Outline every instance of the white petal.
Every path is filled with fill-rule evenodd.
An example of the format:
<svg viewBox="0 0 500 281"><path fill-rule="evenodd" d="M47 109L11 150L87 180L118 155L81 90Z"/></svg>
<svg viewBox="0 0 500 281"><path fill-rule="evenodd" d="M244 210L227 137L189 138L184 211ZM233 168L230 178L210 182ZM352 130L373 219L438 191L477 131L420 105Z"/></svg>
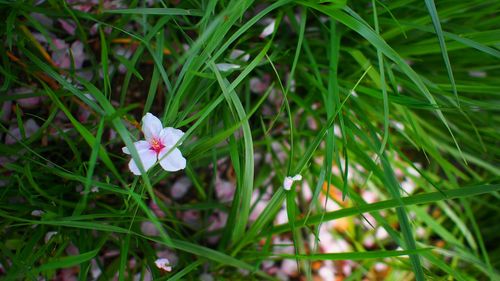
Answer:
<svg viewBox="0 0 500 281"><path fill-rule="evenodd" d="M133 143L137 151L139 152L145 150L149 150L150 146L150 145L148 142L144 141L138 141ZM131 154L128 148L126 146L122 148L122 152L129 155Z"/></svg>
<svg viewBox="0 0 500 281"><path fill-rule="evenodd" d="M216 64L217 69L222 72L226 72L233 69L237 69L241 67L240 66L235 64L221 63L217 63L219 64Z"/></svg>
<svg viewBox="0 0 500 281"><path fill-rule="evenodd" d="M292 181L298 181L302 180L302 176L299 174L295 175L292 179L294 180Z"/></svg>
<svg viewBox="0 0 500 281"><path fill-rule="evenodd" d="M293 179L290 177L285 177L284 181L283 186L285 190L290 190L293 183Z"/></svg>
<svg viewBox="0 0 500 281"><path fill-rule="evenodd" d="M162 259L157 259L155 262L155 264L158 268L168 272L172 270L171 265L170 267L170 262L169 260L165 258L160 258Z"/></svg>
<svg viewBox="0 0 500 281"><path fill-rule="evenodd" d="M143 167L146 172L154 165L157 159L156 151L155 153L153 150L143 150L139 152L140 159L142 163ZM136 175L141 175L140 171L136 163L132 158L129 163L129 169Z"/></svg>
<svg viewBox="0 0 500 281"><path fill-rule="evenodd" d="M145 136L145 139L148 140L152 138L153 137L158 137L163 127L161 122L157 117L150 113L147 113L142 119L142 130Z"/></svg>
<svg viewBox="0 0 500 281"><path fill-rule="evenodd" d="M160 152L158 156L160 163L160 164L164 170L172 172L180 170L185 168L186 164L186 160L182 155L180 150L176 148L174 149L169 153L167 152L170 150L165 148Z"/></svg>
<svg viewBox="0 0 500 281"><path fill-rule="evenodd" d="M244 51L237 49L235 49L230 53L229 58L233 60L234 60L238 59L244 62L248 61L250 57L250 55L245 53Z"/></svg>
<svg viewBox="0 0 500 281"><path fill-rule="evenodd" d="M271 20L273 21L265 27L265 28L259 36L260 38L264 38L273 33L275 26L275 20Z"/></svg>
<svg viewBox="0 0 500 281"><path fill-rule="evenodd" d="M163 145L169 147L173 147L180 139L184 134L184 132L178 129L176 129L171 127L167 127L162 129L159 136L161 141ZM182 143L177 144L181 146Z"/></svg>

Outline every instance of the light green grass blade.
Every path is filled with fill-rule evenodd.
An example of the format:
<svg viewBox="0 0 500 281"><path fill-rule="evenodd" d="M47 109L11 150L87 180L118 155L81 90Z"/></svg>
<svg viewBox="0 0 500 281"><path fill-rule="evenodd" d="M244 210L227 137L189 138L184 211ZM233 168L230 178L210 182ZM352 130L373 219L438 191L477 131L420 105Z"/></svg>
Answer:
<svg viewBox="0 0 500 281"><path fill-rule="evenodd" d="M441 51L445 64L448 74L452 89L456 99L457 106L460 106L455 80L447 50L445 41L441 25L435 4L433 0L425 0L425 3L430 15L438 38Z"/></svg>

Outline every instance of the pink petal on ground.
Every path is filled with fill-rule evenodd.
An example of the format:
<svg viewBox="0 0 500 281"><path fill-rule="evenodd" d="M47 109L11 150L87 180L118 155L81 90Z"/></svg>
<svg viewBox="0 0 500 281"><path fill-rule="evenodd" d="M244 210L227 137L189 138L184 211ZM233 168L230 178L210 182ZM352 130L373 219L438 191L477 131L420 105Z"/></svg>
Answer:
<svg viewBox="0 0 500 281"><path fill-rule="evenodd" d="M20 106L21 107L27 109L32 109L37 108L40 103L41 99L42 98L38 96L36 97L32 97L20 99L17 100L17 102Z"/></svg>
<svg viewBox="0 0 500 281"><path fill-rule="evenodd" d="M366 248L371 248L375 246L375 237L374 239L373 235L370 234L366 236L363 239L363 246Z"/></svg>
<svg viewBox="0 0 500 281"><path fill-rule="evenodd" d="M68 51L69 45L63 40L56 38L52 39L55 49L52 49L52 53L51 57L53 61L58 67L65 68L69 68L70 64L70 60L68 55Z"/></svg>
<svg viewBox="0 0 500 281"><path fill-rule="evenodd" d="M141 225L141 231L144 235L151 236L159 236L159 232L156 227L152 222L142 222Z"/></svg>
<svg viewBox="0 0 500 281"><path fill-rule="evenodd" d="M11 145L16 143L17 142L22 139L21 132L19 128L14 125L9 128L9 134L6 135L5 142L7 145ZM40 129L39 125L31 118L25 122L24 127L26 138L28 138Z"/></svg>
<svg viewBox="0 0 500 281"><path fill-rule="evenodd" d="M185 223L190 227L194 229L199 229L201 225L200 218L200 212L196 210L186 210L188 211L184 211L181 216L184 223Z"/></svg>
<svg viewBox="0 0 500 281"><path fill-rule="evenodd" d="M269 83L266 81L257 77L254 77L250 79L250 90L255 93L264 93L267 89L269 87Z"/></svg>
<svg viewBox="0 0 500 281"><path fill-rule="evenodd" d="M77 276L78 274L76 269L75 271L75 267L70 267L72 268L67 268L61 269L57 275L56 279L53 280L72 281L76 281L78 280Z"/></svg>
<svg viewBox="0 0 500 281"><path fill-rule="evenodd" d="M183 197L185 195L192 185L192 184L191 180L187 177L182 177L176 181L172 187L170 191L171 196L175 199L179 199Z"/></svg>
<svg viewBox="0 0 500 281"><path fill-rule="evenodd" d="M75 68L76 69L80 69L83 65L84 61L86 60L86 56L84 52L84 47L82 42L78 40L74 42L73 42L71 46L71 50L74 62Z"/></svg>
<svg viewBox="0 0 500 281"><path fill-rule="evenodd" d="M72 243L70 243L65 250L68 255L72 256L79 255L79 249Z"/></svg>
<svg viewBox="0 0 500 281"><path fill-rule="evenodd" d="M40 96L37 96L33 97L21 98L16 100L17 104L23 108L28 109L33 109L37 107L40 103L41 102L41 98ZM26 87L22 87L11 90L9 94L18 95L33 94L33 89Z"/></svg>
<svg viewBox="0 0 500 281"><path fill-rule="evenodd" d="M12 101L7 101L3 102L1 107L0 110L0 121L6 122L10 119L10 115L12 110Z"/></svg>
<svg viewBox="0 0 500 281"><path fill-rule="evenodd" d="M286 224L288 223L288 215L286 209L281 209L276 216L276 217L274 221L275 225Z"/></svg>
<svg viewBox="0 0 500 281"><path fill-rule="evenodd" d="M168 249L164 249L158 252L157 253L157 257L160 258L164 258L169 260L171 266L175 266L178 262L179 259L177 254L174 251L167 248Z"/></svg>
<svg viewBox="0 0 500 281"><path fill-rule="evenodd" d="M307 182L308 181L303 181L300 187L300 190L304 200L306 201L310 201L312 199L313 195L311 188Z"/></svg>
<svg viewBox="0 0 500 281"><path fill-rule="evenodd" d="M103 3L104 10L105 9L116 9L125 8L128 6L123 2L127 3L125 1L117 0L104 0Z"/></svg>
<svg viewBox="0 0 500 281"><path fill-rule="evenodd" d="M69 46L64 40L56 38L53 38L52 41L53 45L57 48L56 49L52 51L56 51L61 50L66 50Z"/></svg>
<svg viewBox="0 0 500 281"><path fill-rule="evenodd" d="M61 25L61 26L67 33L71 35L75 35L76 25L74 22L67 20L58 20L58 21Z"/></svg>
<svg viewBox="0 0 500 281"><path fill-rule="evenodd" d="M233 183L225 180L222 180L218 178L216 181L215 187L216 195L219 201L223 203L232 201L236 187Z"/></svg>
<svg viewBox="0 0 500 281"><path fill-rule="evenodd" d="M31 13L30 16L40 24L45 27L52 27L54 21L45 15L40 13Z"/></svg>
<svg viewBox="0 0 500 281"><path fill-rule="evenodd" d="M282 261L281 267L281 271L285 273L285 274L289 276L295 276L298 270L296 261L291 259L286 259Z"/></svg>
<svg viewBox="0 0 500 281"><path fill-rule="evenodd" d="M228 215L221 211L217 210L210 216L209 220L211 223L207 229L207 231L211 232L225 227L227 220ZM220 238L220 235L213 235L207 238L207 240L212 244L216 243Z"/></svg>
<svg viewBox="0 0 500 281"><path fill-rule="evenodd" d="M335 270L333 266L322 266L318 271L318 275L325 281L330 280L335 280Z"/></svg>
<svg viewBox="0 0 500 281"><path fill-rule="evenodd" d="M367 190L363 190L361 194L363 199L368 203L370 204L376 202L378 200L377 196L374 192Z"/></svg>
<svg viewBox="0 0 500 281"><path fill-rule="evenodd" d="M93 280L95 280L101 275L102 271L99 266L95 259L92 259L91 262L91 273Z"/></svg>
<svg viewBox="0 0 500 281"><path fill-rule="evenodd" d="M249 220L252 222L256 220L264 210L266 207L268 203L268 201L258 201L254 208L253 209L249 217Z"/></svg>
<svg viewBox="0 0 500 281"><path fill-rule="evenodd" d="M83 123L87 122L89 117L90 117L91 112L87 108L81 107L79 107L78 110L77 117L80 122Z"/></svg>
<svg viewBox="0 0 500 281"><path fill-rule="evenodd" d="M152 201L150 201L149 206L154 213L158 218L164 218L165 216L165 214L160 208L157 204Z"/></svg>

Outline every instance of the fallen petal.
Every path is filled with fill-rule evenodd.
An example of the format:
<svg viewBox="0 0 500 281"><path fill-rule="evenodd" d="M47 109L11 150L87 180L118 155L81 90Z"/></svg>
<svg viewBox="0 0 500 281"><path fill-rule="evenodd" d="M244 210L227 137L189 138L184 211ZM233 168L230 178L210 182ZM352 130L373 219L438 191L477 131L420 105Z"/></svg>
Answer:
<svg viewBox="0 0 500 281"><path fill-rule="evenodd" d="M262 32L259 36L260 38L264 38L268 36L274 32L275 26L275 20L272 20L272 22L266 26Z"/></svg>
<svg viewBox="0 0 500 281"><path fill-rule="evenodd" d="M226 72L235 69L239 69L240 67L240 65L225 63L220 63L216 64L217 69L222 72Z"/></svg>

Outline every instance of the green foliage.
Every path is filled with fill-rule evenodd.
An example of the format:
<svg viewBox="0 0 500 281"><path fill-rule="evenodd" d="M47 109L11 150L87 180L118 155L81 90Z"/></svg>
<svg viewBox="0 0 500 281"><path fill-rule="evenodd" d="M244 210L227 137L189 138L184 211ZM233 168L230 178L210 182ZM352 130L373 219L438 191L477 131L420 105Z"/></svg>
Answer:
<svg viewBox="0 0 500 281"><path fill-rule="evenodd" d="M2 42L0 46L0 229L0 277L9 280L55 279L62 269L76 268L79 280L88 280L96 267L103 271L99 280L128 280L151 273L154 280L197 280L202 273L211 273L216 280L277 280L261 266L264 261L296 260L300 275L310 281L317 272L314 261L355 261L356 272L345 280L375 279L374 266L382 261L390 267L382 276L388 280L500 280L499 213L500 145L500 60L500 1L488 0L456 1L411 0L389 1L159 1L148 7L145 1L129 1L127 9L118 9L100 1L89 11L83 11L70 1L0 1L0 13L5 22L0 27ZM187 160L187 169L169 174L157 165L137 178L127 168L128 158L120 149L127 145L134 160L140 157L132 143L142 138L137 124L147 111L159 116L165 126L180 128L185 132L180 148ZM68 50L68 66L60 66L53 56L57 37L65 42L82 42L86 62L78 67L78 53ZM328 234L351 245L348 252L323 252L320 229L333 225ZM154 265L160 251L168 249L179 257L171 273L162 272ZM220 177L226 177L237 186L231 203L218 200L216 187ZM169 199L172 185L185 175L194 185L181 200ZM290 238L294 253L278 252L275 237ZM282 188L284 177L301 174L304 178L287 191ZM196 227L181 218L186 210L200 213ZM227 214L227 221L222 229L212 229L214 215ZM388 234L368 247L363 240L381 230ZM259 37L271 17L276 23L270 36ZM42 98L38 107L27 107L22 104L31 98ZM230 57L233 50L243 50L250 60ZM140 226L150 222L157 233L149 236ZM217 66L221 63L236 64L240 67L225 72ZM74 33L64 31L61 20L74 23ZM33 119L40 128L31 134L26 122ZM288 223L276 223L280 211L286 212ZM366 202L366 192L376 195L376 202ZM262 91L255 90L256 81L265 85ZM48 25L39 20L42 16L54 22ZM346 230L336 227L348 220ZM405 189L409 182L415 186L413 191ZM132 51L128 57L119 48ZM259 211L258 201L267 203ZM326 208L335 203L338 211ZM74 246L79 253L67 253Z"/></svg>

